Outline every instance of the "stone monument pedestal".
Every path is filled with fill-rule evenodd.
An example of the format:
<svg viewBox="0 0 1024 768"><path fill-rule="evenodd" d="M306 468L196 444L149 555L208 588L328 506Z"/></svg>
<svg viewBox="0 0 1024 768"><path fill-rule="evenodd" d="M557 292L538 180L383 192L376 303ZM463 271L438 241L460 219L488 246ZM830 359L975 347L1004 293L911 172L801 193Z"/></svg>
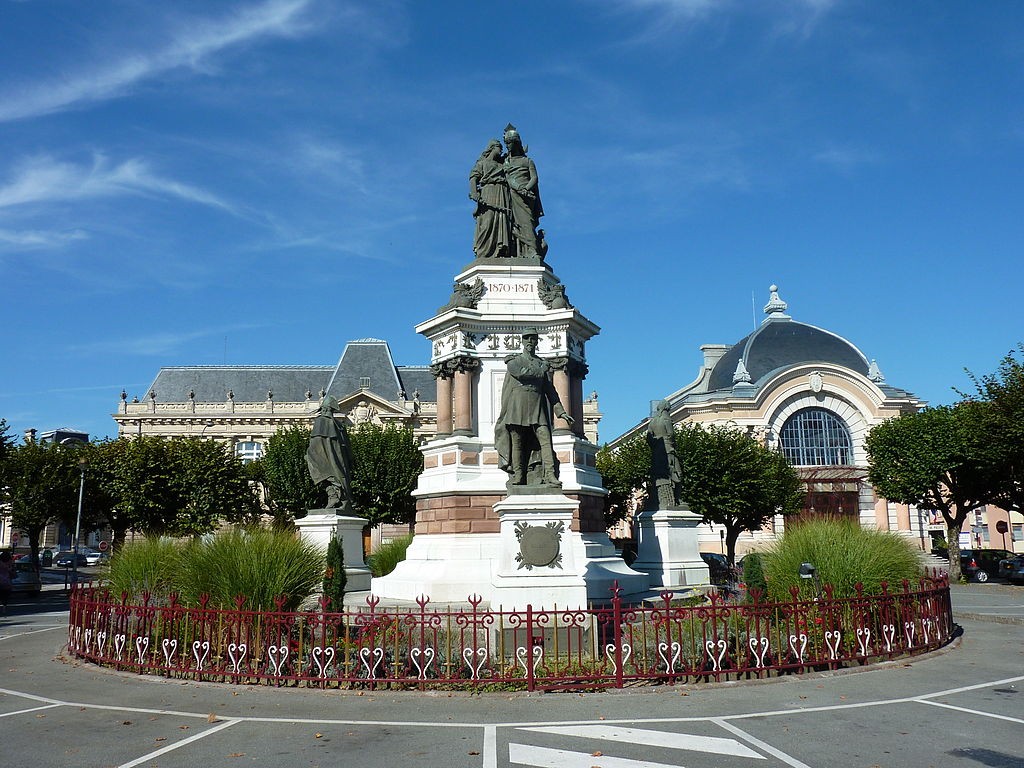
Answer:
<svg viewBox="0 0 1024 768"><path fill-rule="evenodd" d="M670 589L710 584L709 570L699 554L697 528L702 518L685 506L674 509L646 510L638 516L638 555L631 568L650 574L652 588L658 586Z"/></svg>
<svg viewBox="0 0 1024 768"><path fill-rule="evenodd" d="M319 546L325 551L333 537L338 537L342 543L346 581L346 592L366 591L370 588L371 573L364 562L362 539L362 531L367 522L364 518L339 515L332 509L309 510L306 517L294 521L301 538Z"/></svg>

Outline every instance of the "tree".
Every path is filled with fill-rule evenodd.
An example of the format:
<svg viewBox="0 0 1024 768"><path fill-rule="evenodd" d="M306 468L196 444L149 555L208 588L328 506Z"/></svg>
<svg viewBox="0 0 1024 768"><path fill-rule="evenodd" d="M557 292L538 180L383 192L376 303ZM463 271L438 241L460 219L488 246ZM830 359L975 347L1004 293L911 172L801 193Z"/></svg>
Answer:
<svg viewBox="0 0 1024 768"><path fill-rule="evenodd" d="M236 523L251 520L258 503L241 461L224 444L198 437L168 441L165 446L171 483L171 495L175 503L175 515L167 520L166 531L174 535L200 535L214 529L222 518Z"/></svg>
<svg viewBox="0 0 1024 768"><path fill-rule="evenodd" d="M415 521L415 500L412 493L423 467L423 457L416 444L412 430L394 425L381 426L365 422L349 432L353 462L351 485L354 505L359 514L367 518L369 525L374 526L384 523L410 523Z"/></svg>
<svg viewBox="0 0 1024 768"><path fill-rule="evenodd" d="M0 486L5 500L10 506L12 528L24 530L28 535L33 563L38 561L40 535L47 526L59 519L74 519L77 508L78 477L76 451L60 444L42 444L32 441L10 449L0 467Z"/></svg>
<svg viewBox="0 0 1024 768"><path fill-rule="evenodd" d="M613 450L606 445L600 449L596 455L596 466L603 479L604 486L608 493L605 499L604 515L607 528L628 517L636 501L643 502L643 494L646 490L651 469L651 451L644 435L636 435Z"/></svg>
<svg viewBox="0 0 1024 768"><path fill-rule="evenodd" d="M275 527L287 527L297 517L305 515L306 511L318 505L318 493L310 477L305 457L309 441L310 430L299 425L278 430L267 442L265 453L259 460L252 463L258 467L249 471L257 474L264 490L264 500L274 521Z"/></svg>
<svg viewBox="0 0 1024 768"><path fill-rule="evenodd" d="M724 525L727 558L734 563L736 543L741 532L761 530L776 515L786 515L799 510L802 502L801 482L796 472L781 453L767 448L750 436L733 428L722 426L684 425L676 429L676 448L682 464L682 496L693 512L701 515L705 523Z"/></svg>
<svg viewBox="0 0 1024 768"><path fill-rule="evenodd" d="M1024 362L1017 359L1015 351L1011 351L1001 360L995 373L979 378L972 376L977 392L977 399L989 406L984 412L983 433L985 437L983 447L986 460L996 466L995 475L1002 482L993 497L993 503L1004 509L1024 513ZM1024 343L1018 345L1018 351L1024 355Z"/></svg>
<svg viewBox="0 0 1024 768"><path fill-rule="evenodd" d="M6 419L0 417L0 466L8 455L15 447L15 441L13 437L8 434L9 425Z"/></svg>
<svg viewBox="0 0 1024 768"><path fill-rule="evenodd" d="M984 425L989 416L988 403L964 401L954 405L928 408L916 413L906 413L872 427L866 441L869 463L868 479L881 495L893 501L940 511L946 523L950 577L956 581L961 578L959 537L968 513L981 505L994 502L999 493L1000 482L993 464L986 457Z"/></svg>

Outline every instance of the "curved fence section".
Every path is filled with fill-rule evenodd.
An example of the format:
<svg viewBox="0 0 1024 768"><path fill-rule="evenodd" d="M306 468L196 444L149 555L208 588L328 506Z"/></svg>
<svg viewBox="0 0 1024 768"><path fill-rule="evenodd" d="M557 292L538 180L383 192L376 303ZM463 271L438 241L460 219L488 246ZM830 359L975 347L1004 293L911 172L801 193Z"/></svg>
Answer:
<svg viewBox="0 0 1024 768"><path fill-rule="evenodd" d="M475 595L463 606L434 607L422 596L414 607L384 607L372 594L361 608L335 612L322 602L319 610L298 612L248 610L243 595L229 608L180 605L174 595L163 601L146 594L135 603L102 587L78 586L71 596L69 651L78 658L126 671L177 678L254 685L378 688L510 690L598 689L643 684L667 684L750 679L861 665L935 649L950 641L954 628L947 580L942 575L878 594L835 598L827 585L816 598L795 591L787 602L767 602L754 590L740 603L714 595L697 605L666 592L653 602L627 605L613 588L608 605L577 610L491 610Z"/></svg>

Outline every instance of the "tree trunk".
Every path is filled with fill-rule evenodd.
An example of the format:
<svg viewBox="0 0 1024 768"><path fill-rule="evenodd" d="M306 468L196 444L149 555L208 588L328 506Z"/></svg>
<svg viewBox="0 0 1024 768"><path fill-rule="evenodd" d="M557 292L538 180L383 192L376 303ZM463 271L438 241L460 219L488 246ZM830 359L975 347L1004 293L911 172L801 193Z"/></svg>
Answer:
<svg viewBox="0 0 1024 768"><path fill-rule="evenodd" d="M949 561L948 566L949 578L951 583L959 582L962 578L959 538L963 525L963 521L952 521L947 520L947 544Z"/></svg>

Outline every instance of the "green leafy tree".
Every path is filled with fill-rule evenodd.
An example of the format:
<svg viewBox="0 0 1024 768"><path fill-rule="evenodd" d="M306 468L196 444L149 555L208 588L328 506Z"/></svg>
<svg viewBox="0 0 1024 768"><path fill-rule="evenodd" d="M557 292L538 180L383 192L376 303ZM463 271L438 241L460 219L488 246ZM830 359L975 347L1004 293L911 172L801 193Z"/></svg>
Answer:
<svg viewBox="0 0 1024 768"><path fill-rule="evenodd" d="M172 497L175 504L174 514L166 523L166 530L173 535L200 535L214 529L222 519L234 522L248 521L259 503L241 462L224 444L199 438L168 441L164 447L169 465Z"/></svg>
<svg viewBox="0 0 1024 768"><path fill-rule="evenodd" d="M359 514L367 518L369 525L374 526L384 523L412 523L415 519L415 500L412 493L416 486L417 479L423 468L423 457L416 444L412 430L394 425L381 426L365 422L349 432L353 462L351 477L351 486L354 504Z"/></svg>
<svg viewBox="0 0 1024 768"><path fill-rule="evenodd" d="M77 455L74 450L59 444L42 444L33 441L19 445L9 450L0 468L0 488L10 509L12 527L27 532L33 561L38 557L40 535L47 526L58 520L74 520L78 501L79 475L77 471Z"/></svg>
<svg viewBox="0 0 1024 768"><path fill-rule="evenodd" d="M685 425L676 429L676 448L682 464L682 497L694 512L701 515L704 522L724 525L727 558L734 563L736 543L741 532L761 530L777 514L787 515L799 510L803 499L801 482L796 472L781 453L767 448L747 434L725 426Z"/></svg>
<svg viewBox="0 0 1024 768"><path fill-rule="evenodd" d="M253 462L249 471L256 474L263 487L265 503L274 521L275 527L288 527L295 518L305 515L306 511L318 506L318 493L310 477L305 457L309 441L310 429L299 426L294 426L277 431L267 442L264 454L257 462Z"/></svg>
<svg viewBox="0 0 1024 768"><path fill-rule="evenodd" d="M605 499L604 513L606 526L610 527L628 516L639 493L646 491L651 468L651 451L644 435L637 435L613 450L606 445L599 450L596 456L596 465L608 494ZM640 493L639 502L644 501Z"/></svg>
<svg viewBox="0 0 1024 768"><path fill-rule="evenodd" d="M12 435L8 435L9 425L6 419L0 418L0 466L7 456L15 447L15 440Z"/></svg>
<svg viewBox="0 0 1024 768"><path fill-rule="evenodd" d="M976 397L989 406L984 412L984 422L983 426L985 459L994 465L996 477L1001 481L993 497L993 503L1004 509L1024 514L1024 361L1017 358L1017 352L1024 354L1024 342L1002 359L995 373L979 378L972 376L977 390Z"/></svg>
<svg viewBox="0 0 1024 768"><path fill-rule="evenodd" d="M964 401L955 405L927 408L919 412L903 414L873 427L866 438L869 467L868 479L881 495L890 500L940 511L946 524L950 577L955 580L961 579L959 537L969 511L998 498L1000 483L996 468L986 456L984 425L989 417L988 403Z"/></svg>

